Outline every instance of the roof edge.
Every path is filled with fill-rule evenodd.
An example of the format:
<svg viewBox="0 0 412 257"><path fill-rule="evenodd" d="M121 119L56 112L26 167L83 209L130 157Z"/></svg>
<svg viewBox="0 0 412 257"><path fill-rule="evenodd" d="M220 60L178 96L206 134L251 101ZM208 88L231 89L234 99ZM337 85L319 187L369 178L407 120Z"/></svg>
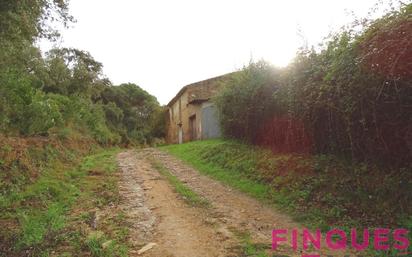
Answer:
<svg viewBox="0 0 412 257"><path fill-rule="evenodd" d="M235 71L236 72L232 72L221 75L207 79L199 81L186 85L182 88L180 90L169 102L167 105L169 107L171 107L177 100L181 95L183 95L186 90L190 87L195 86L198 84L203 83L209 81L216 80L227 76L233 74L237 72Z"/></svg>

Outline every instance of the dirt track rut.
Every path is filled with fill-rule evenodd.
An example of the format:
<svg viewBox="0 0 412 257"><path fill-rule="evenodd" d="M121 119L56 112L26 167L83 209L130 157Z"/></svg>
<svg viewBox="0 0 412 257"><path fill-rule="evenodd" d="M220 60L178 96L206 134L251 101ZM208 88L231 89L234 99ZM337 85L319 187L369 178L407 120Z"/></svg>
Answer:
<svg viewBox="0 0 412 257"><path fill-rule="evenodd" d="M131 227L131 242L135 249L131 251L131 256L138 256L138 250L145 245L152 242L156 244L153 248L145 252L143 256L166 257L237 256L234 247L238 244L235 240L225 237L220 233L216 233L219 228L205 222L208 214L197 208L190 207L175 193L170 185L152 166L145 151L141 152L128 151L118 154L118 160L123 176L121 183L121 192L125 197L124 202L130 203L124 205L124 210L127 214Z"/></svg>

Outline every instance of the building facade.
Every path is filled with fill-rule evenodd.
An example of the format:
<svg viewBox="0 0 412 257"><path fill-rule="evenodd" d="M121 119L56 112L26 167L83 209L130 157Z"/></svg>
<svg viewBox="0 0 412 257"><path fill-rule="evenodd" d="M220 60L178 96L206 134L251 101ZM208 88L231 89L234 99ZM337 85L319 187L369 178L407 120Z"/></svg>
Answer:
<svg viewBox="0 0 412 257"><path fill-rule="evenodd" d="M168 103L167 124L167 135L166 139L168 143L180 143L197 140L220 137L221 133L217 113L216 108L210 99L217 94L221 87L221 82L228 77L229 74L217 77L194 83L183 87L173 99Z"/></svg>

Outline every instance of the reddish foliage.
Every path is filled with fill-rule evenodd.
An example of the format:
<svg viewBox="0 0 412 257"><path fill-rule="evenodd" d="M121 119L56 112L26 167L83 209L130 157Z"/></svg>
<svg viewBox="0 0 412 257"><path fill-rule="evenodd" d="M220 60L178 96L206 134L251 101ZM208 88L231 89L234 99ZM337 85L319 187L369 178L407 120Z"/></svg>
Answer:
<svg viewBox="0 0 412 257"><path fill-rule="evenodd" d="M50 159L54 157L48 156L52 150L59 154L63 159L67 157L67 151L74 151L82 155L83 155L92 151L93 147L97 145L95 141L89 138L82 138L77 140L69 139L61 141L55 137L29 137L25 138L21 137L7 137L1 134L0 135L0 170L1 174L0 178L3 183L3 189L5 193L14 183L17 175L21 179L25 178L27 182L36 180L41 171L41 166ZM14 170L17 166L18 173Z"/></svg>
<svg viewBox="0 0 412 257"><path fill-rule="evenodd" d="M375 142L369 142L369 147L365 149L364 155L367 149L368 150L367 155L371 155L376 156L380 158L380 160L385 161L394 165L402 165L402 163L410 163L410 158L412 154L412 124L408 123L407 119L404 119L403 123L397 122L395 114L393 118L385 116L386 120L381 122L372 133L374 133L376 138ZM395 109L392 113L396 113ZM385 107L389 108L388 106Z"/></svg>
<svg viewBox="0 0 412 257"><path fill-rule="evenodd" d="M255 144L271 149L275 153L294 153L307 154L312 153L313 147L313 138L312 136L305 127L303 122L295 118L287 116L283 116L281 117L274 117L266 121L261 124Z"/></svg>
<svg viewBox="0 0 412 257"><path fill-rule="evenodd" d="M375 72L380 74L389 79L399 79L412 78L412 20L406 19L396 24L391 24L377 31L361 45L364 58L364 62L368 68Z"/></svg>

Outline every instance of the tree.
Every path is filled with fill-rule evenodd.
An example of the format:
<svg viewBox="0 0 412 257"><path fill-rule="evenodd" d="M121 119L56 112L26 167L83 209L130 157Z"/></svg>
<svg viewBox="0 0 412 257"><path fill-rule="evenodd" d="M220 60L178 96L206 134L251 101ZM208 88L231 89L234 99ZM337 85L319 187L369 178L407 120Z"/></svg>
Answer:
<svg viewBox="0 0 412 257"><path fill-rule="evenodd" d="M73 21L73 17L68 14L68 4L66 0L35 0L37 1L23 0L14 1L0 0L0 38L4 41L11 41L16 44L20 41L27 41L32 44L37 37L43 37L51 39L58 37L58 32L53 27L53 22L58 22L66 26L69 23Z"/></svg>
<svg viewBox="0 0 412 257"><path fill-rule="evenodd" d="M81 95L81 96L97 98L105 86L111 85L110 81L104 78L102 74L102 64L96 61L88 52L70 48L63 48L61 49L53 49L47 53L46 65L47 71L47 75L46 82L43 87L43 91L63 94L66 95Z"/></svg>
<svg viewBox="0 0 412 257"><path fill-rule="evenodd" d="M110 103L115 103L116 107L120 109L122 114L122 127L124 128L123 141L127 142L131 139L143 143L150 141L153 136L154 127L154 123L159 112L161 112L159 105L155 97L149 94L138 86L131 83L127 83L116 86L107 87L102 93L102 98L103 102L106 106L106 115L112 127L116 127L121 130L117 124L119 115L113 115L120 112Z"/></svg>

